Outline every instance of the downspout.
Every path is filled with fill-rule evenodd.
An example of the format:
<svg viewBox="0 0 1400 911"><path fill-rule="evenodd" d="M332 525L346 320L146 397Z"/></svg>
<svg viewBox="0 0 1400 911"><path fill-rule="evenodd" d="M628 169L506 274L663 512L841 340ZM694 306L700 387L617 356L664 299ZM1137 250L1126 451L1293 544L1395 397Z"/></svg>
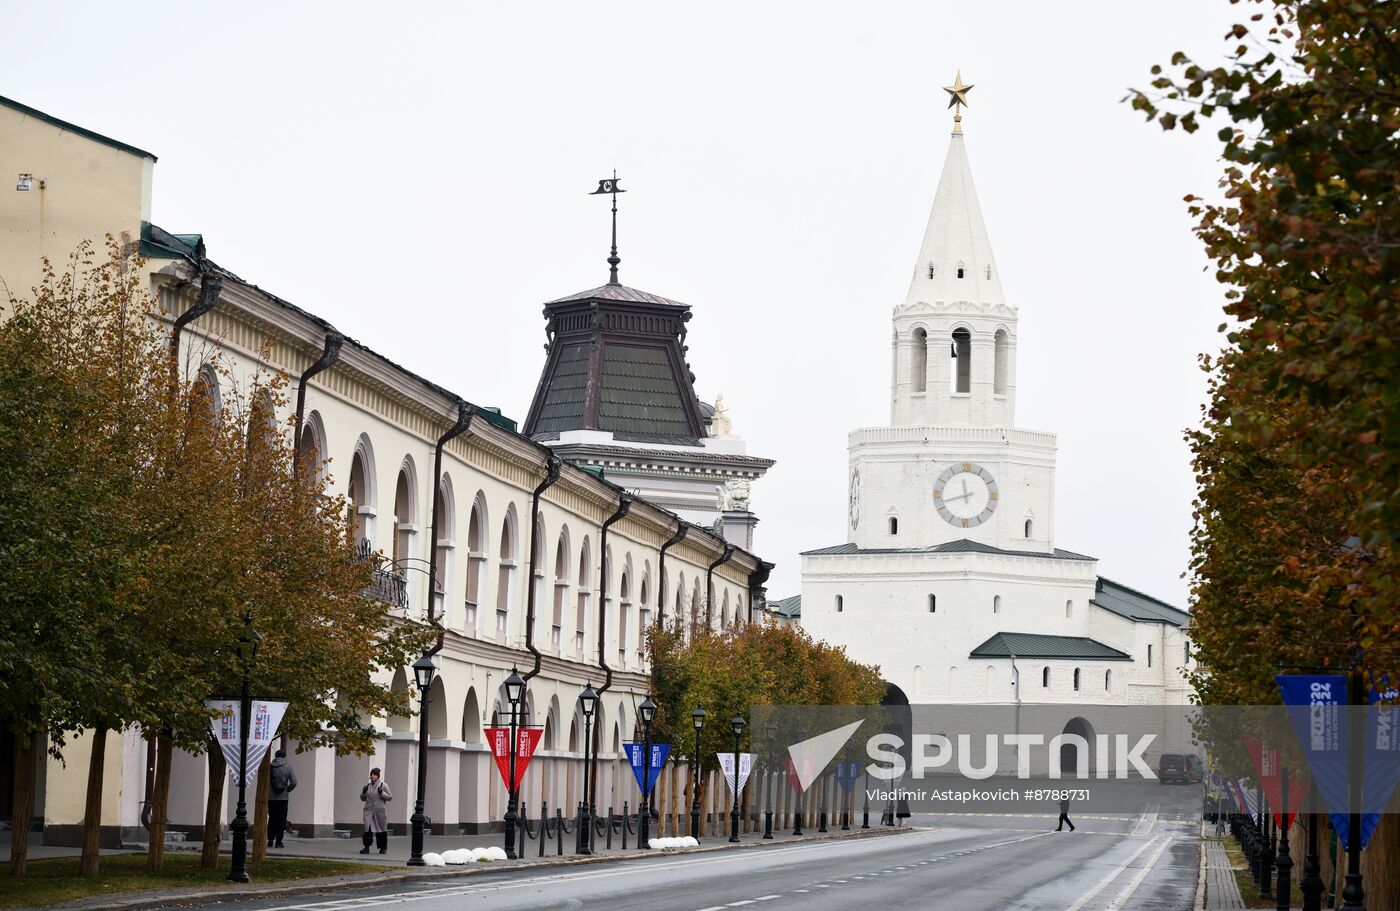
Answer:
<svg viewBox="0 0 1400 911"><path fill-rule="evenodd" d="M631 494L624 492L620 498L617 511L602 523L600 538L600 592L598 608L599 621L598 648L598 662L605 675L603 684L594 691L601 697L610 687L612 680L612 672L606 661L606 611L608 586L607 534L610 527L628 514L633 502Z"/></svg>
<svg viewBox="0 0 1400 911"><path fill-rule="evenodd" d="M1013 679L1012 683L1015 693L1015 714L1014 733L1019 735L1020 731L1019 721L1020 717L1021 700L1020 691L1020 677L1019 670L1016 664L1016 655L1012 652L1010 656Z"/></svg>
<svg viewBox="0 0 1400 911"><path fill-rule="evenodd" d="M663 629L665 591L667 583L665 572L665 562L667 550L682 541L688 533L689 527L686 522L678 517L677 522L677 529L671 538L661 546L659 553L658 578L659 579L657 608L656 629Z"/></svg>
<svg viewBox="0 0 1400 911"><path fill-rule="evenodd" d="M525 648L533 656L533 665L522 678L527 683L540 673L543 657L534 644L535 611L537 582L535 578L535 569L538 562L538 548L541 544L536 538L538 527L539 504L542 493L559 480L563 460L551 452L546 459L546 478L533 490L531 508L531 530L527 581L528 585Z"/></svg>
<svg viewBox="0 0 1400 911"><path fill-rule="evenodd" d="M327 332L321 357L304 371L299 377L295 418L295 433L293 441L293 452L294 468L299 470L300 450L300 442L303 425L307 385L310 379L327 369L338 360L344 337L332 328Z"/></svg>
<svg viewBox="0 0 1400 911"><path fill-rule="evenodd" d="M445 444L468 430L475 415L474 409L460 397L457 401L457 417L453 426L437 440L434 452L433 475L433 493L429 534L429 552L427 621L429 625L434 625L437 558L437 529L440 520L442 456ZM446 633L440 626L438 640L428 655L434 655L442 649ZM329 336L326 344L329 349ZM306 377L304 373L303 385Z"/></svg>
<svg viewBox="0 0 1400 911"><path fill-rule="evenodd" d="M200 291L196 303L174 320L170 341L170 366L172 391L179 388L180 339L185 326L214 309L220 295L222 284L222 277L216 273L206 271L201 264L195 263L200 273Z"/></svg>
<svg viewBox="0 0 1400 911"><path fill-rule="evenodd" d="M706 573L706 592L707 596L706 613L706 629L712 628L713 600L712 574L714 569L728 561L732 556L735 550L735 545L726 542L721 556L715 561L709 564Z"/></svg>

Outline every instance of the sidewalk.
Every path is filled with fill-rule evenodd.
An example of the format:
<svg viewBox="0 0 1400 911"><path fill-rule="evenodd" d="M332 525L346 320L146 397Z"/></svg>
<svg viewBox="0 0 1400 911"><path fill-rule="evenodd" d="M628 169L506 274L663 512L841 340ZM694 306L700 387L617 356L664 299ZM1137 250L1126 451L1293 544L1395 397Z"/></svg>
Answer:
<svg viewBox="0 0 1400 911"><path fill-rule="evenodd" d="M230 885L219 889L177 889L97 897L51 906L44 911L134 911L178 905L238 901L331 892L416 880L456 877L490 872L600 863L645 856L703 853L735 849L760 850L767 846L813 841L896 835L914 831L910 828L872 827L866 831L855 827L845 833L835 826L825 835L810 829L800 838L775 831L773 840L763 840L760 833L740 834L740 844L730 844L725 835L701 837L699 847L667 850L638 850L630 833L626 852L620 848L620 835L614 832L612 849L607 849L605 836L596 836L593 856L574 855L576 836L564 835L564 855L559 857L557 840L550 840L544 858L539 857L539 841L527 839L524 855L517 860L488 862L442 867L406 867L410 843L409 836L391 836L387 854L360 855L360 839L284 839L285 849L270 849L268 855L356 861L382 866L383 872L355 874L266 884ZM425 839L425 853L438 853L456 848L503 846L503 834L479 836L430 836ZM231 843L225 841L220 848L227 855Z"/></svg>
<svg viewBox="0 0 1400 911"><path fill-rule="evenodd" d="M1196 911L1235 911L1246 908L1234 873L1222 842L1212 836L1204 835L1204 829L1201 841L1201 857L1200 876L1196 906Z"/></svg>

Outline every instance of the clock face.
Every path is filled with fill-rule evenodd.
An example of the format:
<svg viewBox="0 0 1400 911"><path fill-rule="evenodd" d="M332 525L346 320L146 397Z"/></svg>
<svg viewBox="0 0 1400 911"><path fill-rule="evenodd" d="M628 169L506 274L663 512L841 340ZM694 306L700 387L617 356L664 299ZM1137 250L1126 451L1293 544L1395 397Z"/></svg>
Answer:
<svg viewBox="0 0 1400 911"><path fill-rule="evenodd" d="M858 527L861 492L860 486L861 482L858 469L853 469L850 481L849 508L849 517L850 525L853 530Z"/></svg>
<svg viewBox="0 0 1400 911"><path fill-rule="evenodd" d="M944 520L957 527L969 528L978 526L990 518L998 505L999 493L996 482L991 473L977 464L964 462L949 466L936 479L934 489L934 504L939 514Z"/></svg>

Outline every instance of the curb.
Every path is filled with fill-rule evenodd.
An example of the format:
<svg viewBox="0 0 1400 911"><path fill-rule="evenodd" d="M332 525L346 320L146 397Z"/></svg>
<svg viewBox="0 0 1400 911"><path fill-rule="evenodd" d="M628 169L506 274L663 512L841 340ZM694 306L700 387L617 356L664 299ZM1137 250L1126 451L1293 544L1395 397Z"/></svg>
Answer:
<svg viewBox="0 0 1400 911"><path fill-rule="evenodd" d="M349 874L331 879L308 879L269 884L262 887L246 887L216 890L207 889L161 892L135 892L105 900L93 898L35 908L31 906L17 907L10 911L147 911L216 902L248 901L333 892L424 880L457 878L494 872L513 873L519 871L599 864L649 857L676 856L737 850L758 850L785 845L894 836L918 831L910 828L856 830L770 842L760 840L738 845L723 844L681 849L662 849L643 854L634 852L603 855L546 858L513 863L509 866L479 864L462 867L404 868L384 873ZM303 859L327 859L308 855L278 855Z"/></svg>

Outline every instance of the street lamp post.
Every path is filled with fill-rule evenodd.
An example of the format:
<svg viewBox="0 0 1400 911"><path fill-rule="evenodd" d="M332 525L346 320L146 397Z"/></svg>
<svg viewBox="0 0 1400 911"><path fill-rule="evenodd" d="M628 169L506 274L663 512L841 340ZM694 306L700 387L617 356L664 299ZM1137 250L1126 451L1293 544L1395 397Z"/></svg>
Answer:
<svg viewBox="0 0 1400 911"><path fill-rule="evenodd" d="M516 744L518 733L518 710L523 694L525 683L513 666L510 676L503 682L510 708L510 734L508 768L508 799L505 817L505 851L508 859L518 859L515 848L516 838L516 829L518 824L516 774Z"/></svg>
<svg viewBox="0 0 1400 911"><path fill-rule="evenodd" d="M766 772L767 779L764 831L763 839L768 840L773 839L773 786L772 774L775 769L769 768ZM769 721L765 726L765 732L767 737L769 753L776 753L776 742L777 726L775 722Z"/></svg>
<svg viewBox="0 0 1400 911"><path fill-rule="evenodd" d="M583 798L580 805L577 823L577 832L576 855L591 855L591 836L592 818L590 804L589 786L591 731L591 721L599 698L589 682L579 698L580 710L584 717Z"/></svg>
<svg viewBox="0 0 1400 911"><path fill-rule="evenodd" d="M651 753L650 730L657 708L656 704L649 694L639 706L639 714L643 730L642 775L642 797L638 821L638 846L643 849L649 849L650 798L651 779L650 774L650 759Z"/></svg>
<svg viewBox="0 0 1400 911"><path fill-rule="evenodd" d="M740 750L742 737L746 723L742 716L736 715L731 720L731 728L735 738L733 782L734 795L731 816L731 834L728 842L739 843L740 791Z"/></svg>
<svg viewBox="0 0 1400 911"><path fill-rule="evenodd" d="M240 702L240 748L238 794L235 818L231 824L232 836L232 856L228 881L244 883L251 881L246 867L249 824L246 803L247 756L251 709L251 669L261 642L261 636L252 626L252 614L250 610L244 617L244 629L239 638L238 651L242 668L242 680Z"/></svg>
<svg viewBox="0 0 1400 911"><path fill-rule="evenodd" d="M425 793L427 781L428 713L430 687L437 669L431 657L425 653L412 667L420 698L417 783L414 813L411 818L411 850L407 866L424 866L423 853L426 818L425 813Z"/></svg>
<svg viewBox="0 0 1400 911"><path fill-rule="evenodd" d="M699 795L701 762L700 747L700 736L703 728L706 715L702 705L698 705L692 713L692 718L695 734L694 761L694 783L692 789L691 828L691 837L698 840L700 833L700 799Z"/></svg>
<svg viewBox="0 0 1400 911"><path fill-rule="evenodd" d="M794 767L794 773L797 778L798 782L794 820L794 825L793 836L798 837L803 836L802 825L802 821L803 809L802 805L803 789L800 775ZM807 731L804 729L799 729L797 733L798 743L807 740Z"/></svg>

